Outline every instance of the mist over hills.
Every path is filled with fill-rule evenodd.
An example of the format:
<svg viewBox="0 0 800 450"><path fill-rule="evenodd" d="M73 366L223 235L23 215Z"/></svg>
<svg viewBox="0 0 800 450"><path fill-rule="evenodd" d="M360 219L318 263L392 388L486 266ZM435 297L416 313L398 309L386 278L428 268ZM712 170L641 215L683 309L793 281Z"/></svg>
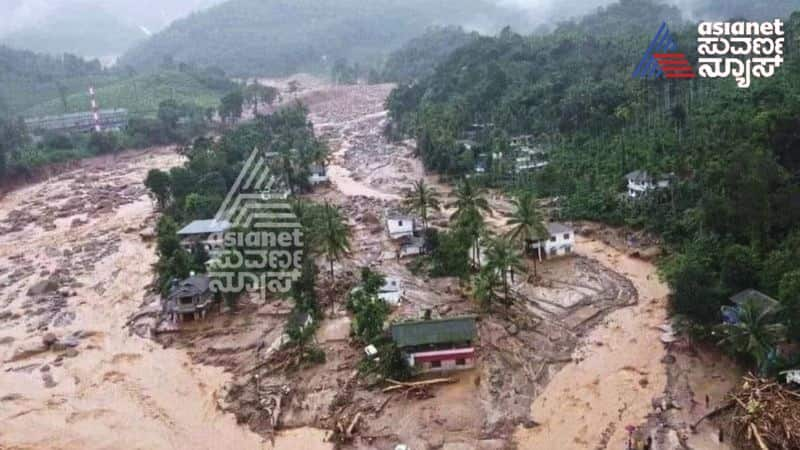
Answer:
<svg viewBox="0 0 800 450"><path fill-rule="evenodd" d="M217 65L235 75L283 75L298 71L315 70L329 65L332 61L343 58L368 64L381 59L386 53L425 31L430 25L466 24L487 32L495 32L507 24L521 28L526 27L517 10L485 0L467 0L456 2L444 0L412 0L400 2L389 0L232 0L175 22L168 28L125 54L121 62L139 68L158 66L166 59L203 65Z"/></svg>

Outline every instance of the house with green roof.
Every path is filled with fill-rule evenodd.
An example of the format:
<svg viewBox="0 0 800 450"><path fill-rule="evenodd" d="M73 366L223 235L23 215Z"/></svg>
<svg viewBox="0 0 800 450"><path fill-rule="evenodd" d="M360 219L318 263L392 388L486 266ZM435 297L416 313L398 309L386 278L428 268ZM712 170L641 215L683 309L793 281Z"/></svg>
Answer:
<svg viewBox="0 0 800 450"><path fill-rule="evenodd" d="M392 324L390 329L392 338L395 344L404 354L410 366L420 373L425 373L469 369L475 366L475 350L473 346L477 339L477 328L474 316L466 316L431 320L402 322Z"/></svg>

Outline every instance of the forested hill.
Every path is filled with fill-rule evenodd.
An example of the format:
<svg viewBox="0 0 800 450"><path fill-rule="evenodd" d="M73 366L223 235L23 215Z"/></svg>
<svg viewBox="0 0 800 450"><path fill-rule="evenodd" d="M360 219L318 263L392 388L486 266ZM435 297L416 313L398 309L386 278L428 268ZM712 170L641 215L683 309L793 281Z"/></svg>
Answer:
<svg viewBox="0 0 800 450"><path fill-rule="evenodd" d="M383 69L381 76L383 81L398 82L408 82L432 75L436 66L448 57L457 49L476 40L481 36L476 32L466 32L463 28L455 26L449 27L435 27L428 30L421 36L411 40L389 55Z"/></svg>
<svg viewBox="0 0 800 450"><path fill-rule="evenodd" d="M505 24L519 25L517 13L497 6L490 0L406 0L399 2L392 0L231 0L177 22L127 53L121 62L139 68L157 66L167 59L207 66L220 66L233 75L285 75L301 71L326 70L336 61L344 59L377 66L386 54L410 39L420 35L431 25L467 24L489 30L498 30Z"/></svg>
<svg viewBox="0 0 800 450"><path fill-rule="evenodd" d="M565 24L549 35L522 36L506 30L495 38L483 37L454 52L431 76L394 90L389 102L393 133L416 136L420 153L427 168L457 177L471 174L485 184L514 191L529 190L543 197L559 198L559 214L566 219L590 219L645 228L663 235L669 255L663 270L674 291L674 310L706 326L720 323L720 308L732 293L754 287L787 303L786 321L796 339L800 339L800 162L800 56L797 43L800 36L800 12L787 19L786 61L772 79L754 79L750 89L739 89L730 79L662 80L633 80L631 75L656 30L666 19L681 51L696 62L696 27L681 21L677 9L643 0L624 0L576 23ZM548 168L522 176L514 172L514 159L493 160L488 155L509 153L508 136L531 133L548 153ZM671 188L636 203L625 198L625 174L638 169L672 178ZM488 124L471 150L456 143L474 123ZM474 176L474 168L478 160L489 161L485 175ZM769 12L771 1L753 2Z"/></svg>
<svg viewBox="0 0 800 450"><path fill-rule="evenodd" d="M100 82L107 74L97 60L87 61L75 56L67 54L58 57L38 54L28 51L15 50L0 45L0 118L9 115L17 115L31 106L37 103L59 97L60 92L68 93L86 89L90 78Z"/></svg>

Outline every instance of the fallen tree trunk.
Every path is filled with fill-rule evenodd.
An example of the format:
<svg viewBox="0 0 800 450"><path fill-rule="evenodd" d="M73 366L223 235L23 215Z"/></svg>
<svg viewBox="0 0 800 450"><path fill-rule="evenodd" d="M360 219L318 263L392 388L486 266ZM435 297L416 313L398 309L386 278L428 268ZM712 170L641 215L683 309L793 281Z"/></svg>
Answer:
<svg viewBox="0 0 800 450"><path fill-rule="evenodd" d="M387 379L387 381L395 385L383 389L384 394L385 393L403 389L410 389L434 385L441 384L448 384L453 383L457 380L450 378L441 378L439 379L435 379L409 383L400 382L395 380Z"/></svg>

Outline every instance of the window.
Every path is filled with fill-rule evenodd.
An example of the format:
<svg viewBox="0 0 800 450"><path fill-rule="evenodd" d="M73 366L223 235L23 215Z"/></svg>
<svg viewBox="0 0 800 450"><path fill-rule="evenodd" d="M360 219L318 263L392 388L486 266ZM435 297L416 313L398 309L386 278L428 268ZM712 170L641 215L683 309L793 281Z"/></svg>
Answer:
<svg viewBox="0 0 800 450"><path fill-rule="evenodd" d="M466 364L466 360L464 359L457 359L456 361L456 365L459 366L465 366Z"/></svg>
<svg viewBox="0 0 800 450"><path fill-rule="evenodd" d="M557 237L556 236L552 236L550 239L551 242L555 242L557 241Z"/></svg>
<svg viewBox="0 0 800 450"><path fill-rule="evenodd" d="M441 361L432 361L431 364L431 368L441 368L442 366L442 365Z"/></svg>
<svg viewBox="0 0 800 450"><path fill-rule="evenodd" d="M401 220L398 221L398 226L401 227L403 227L403 221Z"/></svg>
<svg viewBox="0 0 800 450"><path fill-rule="evenodd" d="M550 252L550 255L553 256L557 256L558 254L558 249L556 248L552 248Z"/></svg>
<svg viewBox="0 0 800 450"><path fill-rule="evenodd" d="M564 237L565 240L569 240L570 238L570 233L565 233L563 237Z"/></svg>
<svg viewBox="0 0 800 450"><path fill-rule="evenodd" d="M572 252L572 247L570 246L565 246L565 253L569 254L570 253Z"/></svg>

